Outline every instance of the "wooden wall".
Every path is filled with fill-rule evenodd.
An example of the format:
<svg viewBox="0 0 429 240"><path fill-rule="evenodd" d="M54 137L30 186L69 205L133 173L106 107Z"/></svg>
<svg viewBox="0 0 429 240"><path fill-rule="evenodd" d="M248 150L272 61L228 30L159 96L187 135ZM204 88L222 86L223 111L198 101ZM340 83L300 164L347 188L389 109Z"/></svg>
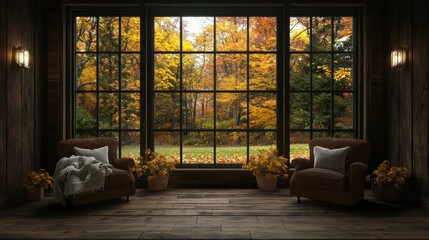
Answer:
<svg viewBox="0 0 429 240"><path fill-rule="evenodd" d="M429 67L428 50L429 41L428 37L429 29L429 3L425 0L395 0L386 2L386 8L390 15L386 18L387 22L387 30L386 39L390 45L385 52L386 65L385 69L387 82L387 96L389 136L388 138L390 158L393 164L407 167L413 170L413 179L418 192L427 196L429 195L428 162L428 129L429 125L428 118L428 102L429 102L427 90L428 86L428 71ZM390 69L390 50L395 47L407 47L407 67L403 70Z"/></svg>
<svg viewBox="0 0 429 240"><path fill-rule="evenodd" d="M38 55L43 48L40 39L40 29L36 26L40 26L40 1L34 0L1 0L0 5L0 56L0 178L0 198L19 192L24 175L30 170L40 166L41 151L35 149L42 141L40 130L42 126L41 113L43 97L41 70L41 60ZM20 70L15 64L12 56L13 48L19 46L27 48L30 52L30 69Z"/></svg>

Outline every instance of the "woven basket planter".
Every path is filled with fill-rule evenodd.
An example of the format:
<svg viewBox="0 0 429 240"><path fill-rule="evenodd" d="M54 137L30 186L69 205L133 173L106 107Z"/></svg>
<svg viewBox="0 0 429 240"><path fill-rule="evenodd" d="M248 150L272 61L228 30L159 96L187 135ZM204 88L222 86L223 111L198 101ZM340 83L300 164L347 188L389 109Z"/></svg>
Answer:
<svg viewBox="0 0 429 240"><path fill-rule="evenodd" d="M277 176L272 177L270 178L264 175L257 175L256 177L258 189L265 191L276 191L277 187Z"/></svg>
<svg viewBox="0 0 429 240"><path fill-rule="evenodd" d="M161 191L166 190L168 186L169 176L170 175L165 175L163 176L155 176L150 180L148 180L148 190L151 191Z"/></svg>

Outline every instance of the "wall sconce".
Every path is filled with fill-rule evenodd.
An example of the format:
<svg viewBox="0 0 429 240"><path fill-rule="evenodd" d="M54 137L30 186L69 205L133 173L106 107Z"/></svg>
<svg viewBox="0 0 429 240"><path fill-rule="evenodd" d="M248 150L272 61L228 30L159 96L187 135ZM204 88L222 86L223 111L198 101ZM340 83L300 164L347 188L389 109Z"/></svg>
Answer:
<svg viewBox="0 0 429 240"><path fill-rule="evenodd" d="M404 48L395 48L391 53L391 66L393 69L397 69L400 70L405 68L406 66L406 49Z"/></svg>
<svg viewBox="0 0 429 240"><path fill-rule="evenodd" d="M29 69L30 67L29 63L30 57L29 51L21 47L15 49L15 59L17 64L20 68L24 68Z"/></svg>

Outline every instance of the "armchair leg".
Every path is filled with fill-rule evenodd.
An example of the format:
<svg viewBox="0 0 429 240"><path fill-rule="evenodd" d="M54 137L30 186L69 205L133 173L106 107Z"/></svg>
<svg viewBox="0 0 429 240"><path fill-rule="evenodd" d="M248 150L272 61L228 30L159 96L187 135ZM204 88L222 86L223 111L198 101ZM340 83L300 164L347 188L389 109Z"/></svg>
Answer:
<svg viewBox="0 0 429 240"><path fill-rule="evenodd" d="M126 202L129 202L129 196L126 197Z"/></svg>
<svg viewBox="0 0 429 240"><path fill-rule="evenodd" d="M297 203L301 203L300 196L297 196Z"/></svg>

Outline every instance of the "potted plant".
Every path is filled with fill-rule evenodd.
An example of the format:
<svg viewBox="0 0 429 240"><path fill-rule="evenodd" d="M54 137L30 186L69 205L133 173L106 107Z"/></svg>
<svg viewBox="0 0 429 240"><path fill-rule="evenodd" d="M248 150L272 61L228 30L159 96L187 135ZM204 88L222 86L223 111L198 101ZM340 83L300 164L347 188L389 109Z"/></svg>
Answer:
<svg viewBox="0 0 429 240"><path fill-rule="evenodd" d="M28 200L34 201L36 200L40 200L44 198L44 189L47 189L52 188L53 180L54 180L52 176L50 176L48 172L43 169L40 169L36 171L30 171L27 173L27 177L25 178L23 182L23 186L26 190L27 192L27 196Z"/></svg>
<svg viewBox="0 0 429 240"><path fill-rule="evenodd" d="M391 166L390 161L384 160L372 174L366 176L366 181L372 183L371 187L377 199L393 202L394 201L398 201L401 196L402 190L407 179L411 178L411 171L405 167L401 167Z"/></svg>
<svg viewBox="0 0 429 240"><path fill-rule="evenodd" d="M135 160L136 163L132 170L134 171L137 177L146 176L148 183L148 191L158 191L165 190L168 185L169 175L171 171L176 169L175 166L175 162L167 159L165 156L158 154L149 149L145 152L145 156L140 157Z"/></svg>
<svg viewBox="0 0 429 240"><path fill-rule="evenodd" d="M278 152L276 148L271 147L267 149L262 149L258 150L260 154L254 155L250 155L248 163L244 163L242 167L251 171L256 178L258 187L259 189L267 191L275 191L277 187L277 177L288 178L287 169L288 159L282 156L278 156Z"/></svg>

